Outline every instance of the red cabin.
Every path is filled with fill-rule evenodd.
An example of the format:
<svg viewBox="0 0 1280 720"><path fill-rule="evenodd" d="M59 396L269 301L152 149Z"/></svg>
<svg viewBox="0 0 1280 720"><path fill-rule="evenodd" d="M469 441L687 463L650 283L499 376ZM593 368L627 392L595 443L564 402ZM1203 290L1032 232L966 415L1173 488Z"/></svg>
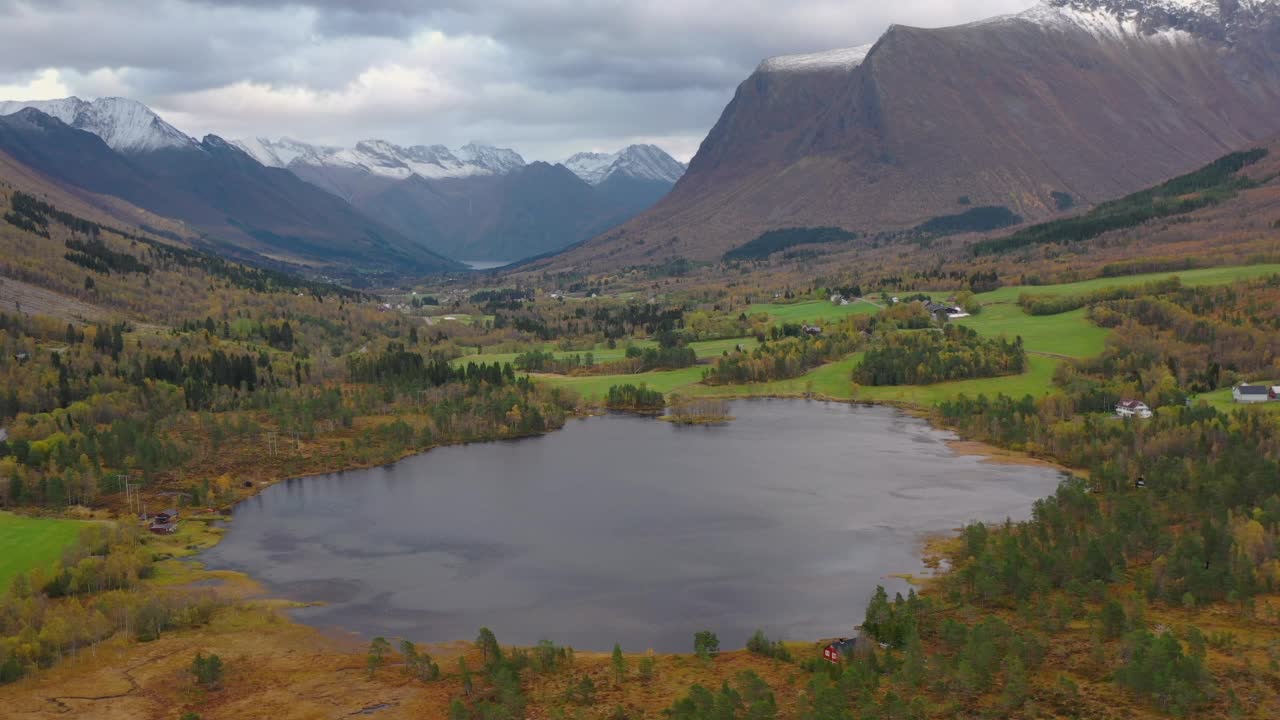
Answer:
<svg viewBox="0 0 1280 720"><path fill-rule="evenodd" d="M841 663L847 656L853 652L857 644L857 639L849 639L841 638L831 643L824 648L823 653L823 658L829 662L837 664Z"/></svg>

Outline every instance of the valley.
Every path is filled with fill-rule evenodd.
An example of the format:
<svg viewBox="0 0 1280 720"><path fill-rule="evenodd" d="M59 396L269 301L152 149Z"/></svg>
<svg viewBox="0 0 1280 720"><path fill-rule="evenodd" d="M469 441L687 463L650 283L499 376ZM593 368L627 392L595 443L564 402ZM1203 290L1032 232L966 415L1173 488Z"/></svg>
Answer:
<svg viewBox="0 0 1280 720"><path fill-rule="evenodd" d="M893 24L865 45L824 51L793 33L823 24L800 9L770 27L770 58L723 44L757 19L680 17L699 33L695 62L677 52L690 36L639 28L652 7L628 9L626 38L585 7L550 31L553 8L368 9L307 2L230 8L171 4L209 19L276 17L253 32L298 28L319 67L368 53L372 65L350 79L295 86L309 62L273 56L228 86L81 101L83 88L162 82L146 72L57 72L33 100L0 101L0 716L176 720L373 717L466 720L951 720L957 718L1271 718L1280 716L1280 130L1280 5L1272 0L1045 0L1009 15L938 27ZM675 119L718 91L719 120L690 140ZM531 153L463 138L508 133ZM26 6L1 18L24 22L50 10ZM455 73L471 73L476 87L448 87ZM544 36L522 46L512 27Z"/></svg>

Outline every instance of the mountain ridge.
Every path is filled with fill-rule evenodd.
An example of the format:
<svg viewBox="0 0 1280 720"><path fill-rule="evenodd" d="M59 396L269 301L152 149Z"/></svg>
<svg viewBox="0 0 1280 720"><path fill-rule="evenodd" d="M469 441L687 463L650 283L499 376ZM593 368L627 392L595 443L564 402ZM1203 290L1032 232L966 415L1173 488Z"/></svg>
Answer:
<svg viewBox="0 0 1280 720"><path fill-rule="evenodd" d="M1054 0L1023 12L953 27L929 29L893 24L872 46L766 59L739 87L671 194L630 222L538 267L574 267L661 262L676 257L709 261L771 229L835 226L866 235L897 232L976 206L1001 207L1032 222L1054 215L1064 194L1077 205L1089 205L1152 185L1280 130L1280 4L1269 0L1233 13L1227 40L1212 29L1193 30L1185 23L1215 16L1187 13L1176 17L1155 0L1149 2L1097 0L1077 7Z"/></svg>
<svg viewBox="0 0 1280 720"><path fill-rule="evenodd" d="M58 119L70 127L92 133L100 137L113 149L120 152L146 152L164 149L197 149L197 142L168 123L148 107L134 100L116 97L107 97L88 102L73 96L64 99L41 101L0 101L0 116L13 114L25 108L33 108Z"/></svg>
<svg viewBox="0 0 1280 720"><path fill-rule="evenodd" d="M359 276L361 268L382 273L425 272L460 269L459 265L418 246L392 229L361 215L346 203L285 171L264 167L222 138L210 134L200 141L143 152L118 152L97 134L71 126L35 108L31 107L0 117L0 150L22 165L59 184L91 194L110 196L165 218L180 220L201 236L233 253L247 254L308 267L317 272Z"/></svg>

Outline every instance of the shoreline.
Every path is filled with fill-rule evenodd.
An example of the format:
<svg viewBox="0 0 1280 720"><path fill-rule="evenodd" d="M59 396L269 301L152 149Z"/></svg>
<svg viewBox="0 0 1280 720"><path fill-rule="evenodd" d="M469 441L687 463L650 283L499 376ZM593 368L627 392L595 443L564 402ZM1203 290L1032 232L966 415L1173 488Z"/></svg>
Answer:
<svg viewBox="0 0 1280 720"><path fill-rule="evenodd" d="M1004 449L980 441L963 439L953 430L937 423L933 415L922 408L891 402L863 401L812 394L772 394L720 398L730 401L775 400L806 400L854 406L887 407L925 422L933 429L958 435L953 439L943 440L948 448L959 457L973 456L982 458L980 462L1001 465L1018 465L1053 469L1068 475L1073 472L1068 468L1023 452ZM230 521L235 506L273 485L283 482L351 471L388 467L439 448L528 439L545 436L565 429L569 420L585 420L614 412L651 419L658 422L670 422L666 417L648 413L593 406L567 416L565 425L532 435L438 445L422 450L407 452L395 459L386 462L346 466L339 469L267 481L255 485L252 492L236 500L228 509L226 520ZM945 555L959 539L958 528L926 533L916 539L916 551L926 572L918 574L914 571L889 574L923 590L951 569ZM200 559L201 554L215 547L221 541L222 533L217 533L209 542L201 544L188 561L199 565L199 573L234 573L265 591L253 598L267 602L284 611L294 604L303 605L308 604L271 594L259 580L246 573L228 570L208 570ZM288 621L311 629L334 640L342 637L344 644L353 641L358 633L340 628L328 628L303 622L285 614ZM466 641L453 639L424 644L446 646Z"/></svg>
<svg viewBox="0 0 1280 720"><path fill-rule="evenodd" d="M209 569L200 555L218 546L224 532L200 532L187 547L192 553L186 557L174 558L187 566L188 574L175 587L198 587L201 583L214 582L228 595L239 601L257 603L280 616L284 622L306 629L318 638L332 643L336 650L349 652L359 633L339 628L327 628L306 623L291 616L286 610L306 603L273 594L259 579L242 571ZM390 466L415 456L424 455L439 448L542 437L564 429L563 425L540 433L445 444L407 451L390 460L379 462L353 462L326 470L257 481L217 514L221 522L233 521L235 507L270 487L286 482L332 474ZM947 531L930 533L917 538L917 551L929 574L891 574L923 589L949 570L945 557L947 547L958 539L957 528ZM1002 449L982 442L957 438L944 441L957 456L980 456L983 462L1053 468L1065 473L1073 471L1060 465L1016 451ZM932 415L921 408L897 403L844 399L809 393L779 394L745 395L722 398L737 401L764 400L805 400L872 407L889 407L928 423L932 429L954 432L936 423ZM567 416L565 420L582 420L607 414L607 408L586 408ZM466 640L444 640L425 644L441 649ZM116 521L128 521L129 515L115 517Z"/></svg>

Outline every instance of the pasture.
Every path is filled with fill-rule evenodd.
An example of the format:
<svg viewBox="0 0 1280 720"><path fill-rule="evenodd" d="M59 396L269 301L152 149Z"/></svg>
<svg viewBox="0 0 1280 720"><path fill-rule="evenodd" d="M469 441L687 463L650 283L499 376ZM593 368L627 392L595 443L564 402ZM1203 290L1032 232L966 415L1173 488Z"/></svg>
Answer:
<svg viewBox="0 0 1280 720"><path fill-rule="evenodd" d="M826 300L818 300L787 304L767 303L751 304L747 313L751 315L762 313L766 314L777 323L788 322L794 323L805 322L819 323L839 320L852 315L876 313L882 308L864 300L854 301L847 305L836 305Z"/></svg>
<svg viewBox="0 0 1280 720"><path fill-rule="evenodd" d="M78 521L26 517L0 511L0 595L7 591L14 576L38 567L48 569L61 557L63 550L77 538L85 523Z"/></svg>
<svg viewBox="0 0 1280 720"><path fill-rule="evenodd" d="M1236 404L1233 398L1233 388L1227 387L1210 392L1198 395L1192 399L1192 403L1203 402L1223 413L1229 414L1242 409L1253 411L1273 413L1280 413L1280 402L1271 402L1255 404ZM1276 382L1266 382L1259 380L1254 384L1269 385L1280 384Z"/></svg>
<svg viewBox="0 0 1280 720"><path fill-rule="evenodd" d="M1217 267L1171 272L1165 272L1126 276L1098 278L1067 284L1036 286L1009 286L978 295L978 300L984 304L1000 302L1015 303L1022 293L1040 295L1063 295L1080 294L1107 288L1138 285L1177 276L1185 286L1220 285L1272 275L1280 273L1280 263L1243 266Z"/></svg>
<svg viewBox="0 0 1280 720"><path fill-rule="evenodd" d="M657 347L657 342L650 340L637 340L611 348L601 344L589 350L558 350L552 345L547 344L537 348L552 353L559 359L576 355L585 356L589 351L597 363L623 359L629 346L642 348ZM713 358L733 349L739 345L748 350L755 348L759 344L754 337L736 338L699 341L688 344L700 359ZM478 363L513 363L520 353L510 352L508 353L486 353L463 356L452 361L455 365L473 362Z"/></svg>
<svg viewBox="0 0 1280 720"><path fill-rule="evenodd" d="M1084 308L1056 315L1034 316L1026 314L1021 307L1011 302L983 306L981 314L955 321L989 337L1004 335L1011 339L1018 336L1023 338L1024 347L1030 352L1078 358L1095 356L1102 353L1105 348L1105 341L1110 331L1092 324L1088 319Z"/></svg>

